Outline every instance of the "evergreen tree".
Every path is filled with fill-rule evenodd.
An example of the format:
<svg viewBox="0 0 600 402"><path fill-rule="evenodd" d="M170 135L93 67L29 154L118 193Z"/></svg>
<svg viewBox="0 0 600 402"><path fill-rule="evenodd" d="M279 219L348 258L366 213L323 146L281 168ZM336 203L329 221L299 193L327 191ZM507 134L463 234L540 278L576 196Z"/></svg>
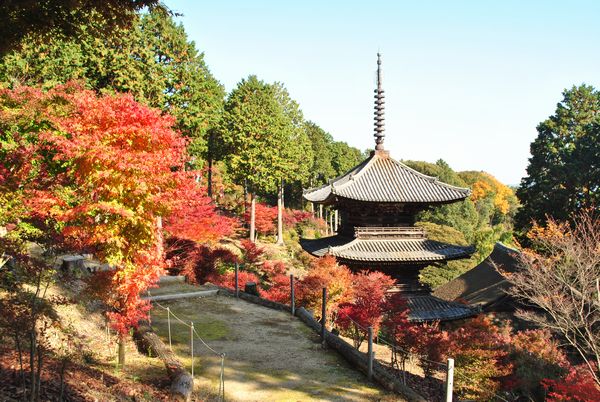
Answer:
<svg viewBox="0 0 600 402"><path fill-rule="evenodd" d="M326 132L314 122L309 121L305 123L304 128L310 140L314 157L313 158L310 170L309 184L311 187L324 183L328 180L336 176L336 172L332 165L333 160L332 149L333 138L330 134Z"/></svg>
<svg viewBox="0 0 600 402"><path fill-rule="evenodd" d="M332 156L331 163L335 173L334 177L341 175L345 173L363 161L365 157L364 156L359 149L349 146L346 142L336 141L331 144L331 152Z"/></svg>
<svg viewBox="0 0 600 402"><path fill-rule="evenodd" d="M522 236L531 226L531 221L544 225L548 216L560 221L569 220L573 213L583 208L597 206L600 196L600 92L586 84L563 91L563 101L557 105L556 113L537 126L538 135L531 145L531 154L527 171L527 176L523 178L517 193L522 205L516 216L516 227Z"/></svg>
<svg viewBox="0 0 600 402"><path fill-rule="evenodd" d="M252 75L241 81L228 97L225 103L223 120L218 133L218 141L222 142L225 154L224 158L229 172L238 183L245 183L250 189L251 201L250 239L254 241L255 203L256 193L272 193L281 188L281 180L302 180L307 174L303 158L312 159L309 141L302 127L302 115L296 102L290 99L289 95L281 84L268 84Z"/></svg>
<svg viewBox="0 0 600 402"><path fill-rule="evenodd" d="M116 28L131 26L136 17L134 12L146 8L161 8L166 12L166 7L157 0L115 0L91 1L73 0L69 1L59 0L46 0L42 1L6 1L0 2L0 14L4 20L0 27L0 55L19 47L23 42L27 43L29 38L28 34L34 34L38 43L42 43L45 39L57 36L69 38L79 37L83 31L81 25L72 21L79 21L84 16L92 15L96 21L102 21L101 28L95 31L95 37L105 37L116 35Z"/></svg>
<svg viewBox="0 0 600 402"><path fill-rule="evenodd" d="M131 92L136 100L169 113L175 117L177 128L191 140L189 151L195 158L197 166L207 155L207 143L208 131L217 125L221 115L224 89L211 74L203 59L203 54L198 52L194 43L189 41L182 25L176 24L168 13L159 8L149 13L136 16L134 25L129 28L118 28L118 32L107 38L94 34L105 24L88 14L82 21L80 29L81 33L77 39L55 39L38 44L35 40L26 41L20 49L4 56L0 63L0 80L13 87L17 85L41 86L46 89L74 80L83 81L87 87L98 91Z"/></svg>

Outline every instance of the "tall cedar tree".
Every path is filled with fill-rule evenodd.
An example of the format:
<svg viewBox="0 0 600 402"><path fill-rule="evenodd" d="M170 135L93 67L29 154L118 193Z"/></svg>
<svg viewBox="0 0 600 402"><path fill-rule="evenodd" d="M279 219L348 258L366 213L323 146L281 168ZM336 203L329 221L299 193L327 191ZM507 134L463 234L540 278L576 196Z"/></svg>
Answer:
<svg viewBox="0 0 600 402"><path fill-rule="evenodd" d="M591 86L583 85L563 91L563 99L557 106L555 113L537 126L538 135L531 145L531 155L527 169L527 176L522 179L517 194L522 204L516 216L516 227L520 232L522 241L527 241L525 234L532 225L532 220L543 226L548 216L560 221L568 220L572 214L586 207L597 206L600 198L600 92Z"/></svg>
<svg viewBox="0 0 600 402"><path fill-rule="evenodd" d="M229 170L237 182L247 184L251 194L251 222L250 239L255 240L254 226L256 193L275 192L283 179L290 180L301 179L308 174L301 160L311 153L305 132L301 128L302 116L298 107L281 84L268 84L260 80L255 75L241 81L228 97L225 104L225 111L218 138L224 146L224 157Z"/></svg>
<svg viewBox="0 0 600 402"><path fill-rule="evenodd" d="M309 184L311 187L325 183L328 179L332 179L337 175L332 165L333 159L332 149L333 137L313 122L310 121L305 123L304 128L310 140L313 153L313 159L310 168Z"/></svg>

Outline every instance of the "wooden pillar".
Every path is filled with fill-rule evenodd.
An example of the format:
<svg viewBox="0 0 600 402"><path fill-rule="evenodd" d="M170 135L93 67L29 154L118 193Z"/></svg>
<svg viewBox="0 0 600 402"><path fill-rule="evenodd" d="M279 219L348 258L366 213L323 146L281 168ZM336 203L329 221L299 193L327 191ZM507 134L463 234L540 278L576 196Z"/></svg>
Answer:
<svg viewBox="0 0 600 402"><path fill-rule="evenodd" d="M337 208L334 212L334 231L337 235L338 230L338 226L339 220L338 212Z"/></svg>

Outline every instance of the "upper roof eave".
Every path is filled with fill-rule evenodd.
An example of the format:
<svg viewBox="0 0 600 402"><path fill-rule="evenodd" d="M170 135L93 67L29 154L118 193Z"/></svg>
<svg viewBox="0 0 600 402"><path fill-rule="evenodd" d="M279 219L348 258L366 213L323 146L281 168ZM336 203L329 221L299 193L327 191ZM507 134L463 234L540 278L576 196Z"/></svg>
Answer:
<svg viewBox="0 0 600 402"><path fill-rule="evenodd" d="M463 200L471 194L471 189L454 186L440 181L437 178L425 175L390 157L388 151L373 151L371 156L345 174L334 179L322 186L306 190L302 193L305 199L312 202L327 204L335 202L334 197L342 198L364 202L389 203L415 203L438 204L452 203Z"/></svg>

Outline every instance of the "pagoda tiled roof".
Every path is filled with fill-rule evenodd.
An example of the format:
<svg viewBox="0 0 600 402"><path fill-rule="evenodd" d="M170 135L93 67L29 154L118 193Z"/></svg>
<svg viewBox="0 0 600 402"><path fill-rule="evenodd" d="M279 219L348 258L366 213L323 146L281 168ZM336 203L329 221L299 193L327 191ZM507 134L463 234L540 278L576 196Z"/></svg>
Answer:
<svg viewBox="0 0 600 402"><path fill-rule="evenodd" d="M365 262L406 263L424 263L451 260L469 257L474 251L473 246L461 246L448 244L424 238L383 238L379 237L369 238L349 238L337 235L318 239L301 239L300 242L303 249L315 256L319 257L329 254L344 260Z"/></svg>
<svg viewBox="0 0 600 402"><path fill-rule="evenodd" d="M370 157L343 175L322 186L310 189L304 191L304 198L309 201L319 203L330 203L337 197L366 202L406 203L449 203L462 200L471 194L469 189L454 186L444 183L433 177L421 173L390 157L388 151L373 151Z"/></svg>
<svg viewBox="0 0 600 402"><path fill-rule="evenodd" d="M425 294L419 294L415 295L407 295L406 300L409 311L408 317L411 322L417 322L446 321L460 319L476 315L479 311L478 308L455 302L443 300L431 295Z"/></svg>

